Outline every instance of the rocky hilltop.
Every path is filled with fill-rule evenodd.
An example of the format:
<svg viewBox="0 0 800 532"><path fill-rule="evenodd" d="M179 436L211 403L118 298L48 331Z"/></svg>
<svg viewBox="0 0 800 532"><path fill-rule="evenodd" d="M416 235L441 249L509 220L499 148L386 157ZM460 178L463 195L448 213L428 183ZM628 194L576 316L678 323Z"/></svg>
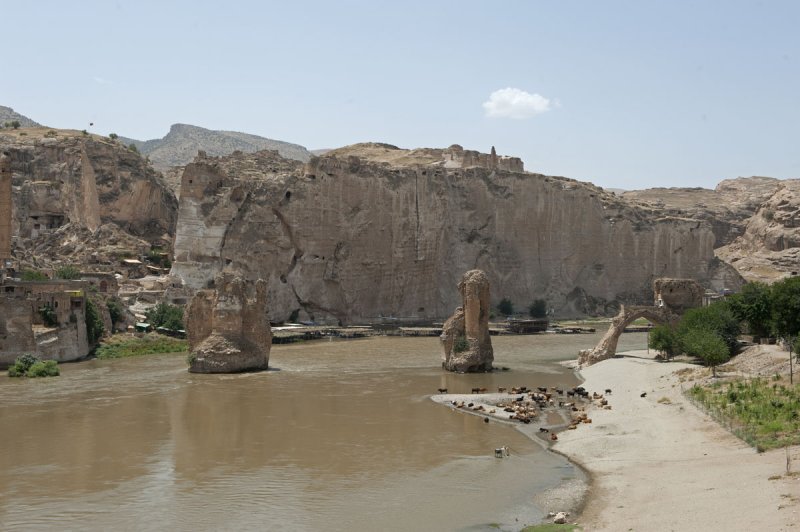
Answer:
<svg viewBox="0 0 800 532"><path fill-rule="evenodd" d="M18 121L20 123L20 127L28 128L29 127L43 127L42 125L25 116L15 112L12 108L4 106L0 106L0 127L3 127L6 122Z"/></svg>
<svg viewBox="0 0 800 532"><path fill-rule="evenodd" d="M491 283L493 304L508 296L519 309L540 297L548 300L560 315L614 313L620 303L650 302L652 279L663 276L696 278L707 286L739 286L740 276L714 257L715 234L709 221L671 215L665 208L630 203L593 185L565 178L526 173L519 159L469 151L455 145L445 149L404 150L386 144L362 144L331 151L304 164L281 157L277 152L239 153L224 157L199 156L183 173L172 271L193 288L203 288L224 268L252 280L267 279L272 321L295 317L351 323L385 316L441 319L461 302L452 289L463 271L482 268Z"/></svg>
<svg viewBox="0 0 800 532"><path fill-rule="evenodd" d="M164 172L171 167L186 165L193 160L199 151L203 151L212 156L228 155L235 151L252 152L263 150L277 150L283 157L305 162L311 158L311 153L302 146L245 133L230 131L218 131L185 124L174 124L164 138L142 141L120 137L125 144L134 144L142 154L148 157L156 169Z"/></svg>
<svg viewBox="0 0 800 532"><path fill-rule="evenodd" d="M71 130L55 130L44 128L22 128L18 130L0 130L0 151L7 153L11 161L13 190L12 233L15 238L15 252L18 259L41 266L66 260L78 264L90 262L92 255L103 249L112 250L120 246L135 252L154 244L170 249L177 217L177 201L161 176L138 154L110 139Z"/></svg>
<svg viewBox="0 0 800 532"><path fill-rule="evenodd" d="M662 188L625 192L623 198L645 205L663 207L673 215L709 221L716 235L715 252L718 257L733 266L746 280L770 282L791 275L799 270L800 248L800 180L780 180L768 177L747 177L722 181L714 190L695 188Z"/></svg>

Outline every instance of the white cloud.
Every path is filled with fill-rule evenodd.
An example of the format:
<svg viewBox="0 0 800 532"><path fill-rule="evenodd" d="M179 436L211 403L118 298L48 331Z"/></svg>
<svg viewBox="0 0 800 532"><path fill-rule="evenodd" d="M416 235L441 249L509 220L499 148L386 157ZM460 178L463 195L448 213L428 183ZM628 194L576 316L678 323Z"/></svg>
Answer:
<svg viewBox="0 0 800 532"><path fill-rule="evenodd" d="M511 87L497 90L491 93L488 100L482 104L487 117L498 118L526 119L545 112L551 109L552 104L550 100L536 93L532 94L516 88L509 88Z"/></svg>

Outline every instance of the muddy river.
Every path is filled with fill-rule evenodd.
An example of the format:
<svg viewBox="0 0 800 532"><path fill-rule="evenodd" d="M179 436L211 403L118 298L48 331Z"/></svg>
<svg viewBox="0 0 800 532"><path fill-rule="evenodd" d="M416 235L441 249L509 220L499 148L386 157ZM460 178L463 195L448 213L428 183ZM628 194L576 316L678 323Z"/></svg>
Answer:
<svg viewBox="0 0 800 532"><path fill-rule="evenodd" d="M561 457L547 451L513 427L434 404L428 397L442 386L457 394L473 387L575 385L574 373L558 364L599 340L597 335L493 336L496 366L509 366L510 371L476 375L448 375L441 370L439 339L383 337L346 341L320 341L272 347L270 372L234 375L193 375L186 372L185 354L63 364L60 378L31 380L0 378L0 529L161 530L449 530L518 529L541 518L532 496L582 474ZM620 351L646 346L644 334L625 334L620 341ZM513 451L508 459L495 459L493 449L505 445Z"/></svg>

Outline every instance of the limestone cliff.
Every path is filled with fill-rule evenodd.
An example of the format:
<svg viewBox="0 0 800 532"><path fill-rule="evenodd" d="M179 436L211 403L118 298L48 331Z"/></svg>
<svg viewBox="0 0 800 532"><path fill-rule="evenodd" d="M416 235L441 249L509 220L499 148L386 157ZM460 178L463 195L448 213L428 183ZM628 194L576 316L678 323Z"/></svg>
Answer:
<svg viewBox="0 0 800 532"><path fill-rule="evenodd" d="M78 232L85 230L92 234L105 224L113 224L130 237L170 247L177 214L177 201L160 176L142 157L110 139L68 130L52 130L44 128L0 130L0 149L10 157L13 177L13 208L12 225L16 251L20 256L38 246L42 255L57 255L49 247L41 245L41 239L67 226ZM100 246L108 242L95 242Z"/></svg>
<svg viewBox="0 0 800 532"><path fill-rule="evenodd" d="M367 321L383 316L441 319L461 302L451 288L462 271L477 268L484 270L493 288L494 303L507 296L521 309L537 298L547 299L560 315L616 312L619 304L652 301L652 279L663 276L696 278L710 287L738 281L738 275L713 257L714 233L708 221L672 216L655 207L639 208L591 184L521 171L521 162L488 154L466 155L458 145L444 150L403 150L387 145L359 145L326 153L304 165L269 152L215 158L199 157L183 174L173 272L194 288L202 288L224 267L251 279L268 280L271 320L280 322L299 310L301 318L346 322Z"/></svg>

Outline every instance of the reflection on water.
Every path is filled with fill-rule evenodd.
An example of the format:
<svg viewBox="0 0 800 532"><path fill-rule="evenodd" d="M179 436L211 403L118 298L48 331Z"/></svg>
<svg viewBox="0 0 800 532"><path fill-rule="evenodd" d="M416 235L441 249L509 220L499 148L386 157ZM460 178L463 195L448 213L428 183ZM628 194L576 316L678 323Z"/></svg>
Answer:
<svg viewBox="0 0 800 532"><path fill-rule="evenodd" d="M477 375L455 375L441 372L438 338L375 338L353 341L326 341L273 347L269 372L235 375L188 375L183 355L63 364L61 378L28 380L0 379L0 528L182 529L211 528L311 530L451 530L486 522L533 522L540 516L530 501L533 493L577 474L562 458L547 452L513 428L439 406L427 398L440 387L467 392L473 387L568 385L576 383L573 373L553 362L574 357L578 348L591 346L599 335L562 336L558 335L494 337L496 365L512 367L511 371ZM510 460L494 460L492 450L504 444L515 450ZM643 335L624 335L620 347L632 342L641 347Z"/></svg>

